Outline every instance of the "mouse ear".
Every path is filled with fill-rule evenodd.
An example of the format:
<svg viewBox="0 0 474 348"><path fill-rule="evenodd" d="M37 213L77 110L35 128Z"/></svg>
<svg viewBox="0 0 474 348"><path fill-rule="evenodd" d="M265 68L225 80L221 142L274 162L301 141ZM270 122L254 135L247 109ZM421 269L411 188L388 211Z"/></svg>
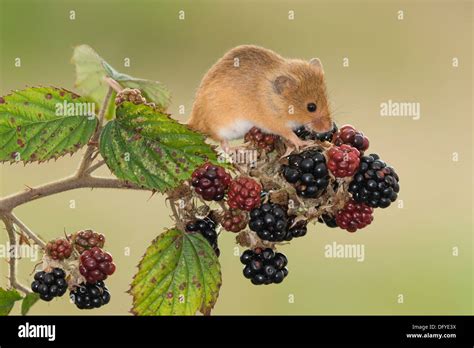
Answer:
<svg viewBox="0 0 474 348"><path fill-rule="evenodd" d="M281 94L286 90L296 85L296 81L291 77L286 75L279 75L273 82L273 87L274 91L278 94Z"/></svg>
<svg viewBox="0 0 474 348"><path fill-rule="evenodd" d="M313 58L308 62L312 65L318 68L322 71L323 71L323 68L322 63L319 58Z"/></svg>

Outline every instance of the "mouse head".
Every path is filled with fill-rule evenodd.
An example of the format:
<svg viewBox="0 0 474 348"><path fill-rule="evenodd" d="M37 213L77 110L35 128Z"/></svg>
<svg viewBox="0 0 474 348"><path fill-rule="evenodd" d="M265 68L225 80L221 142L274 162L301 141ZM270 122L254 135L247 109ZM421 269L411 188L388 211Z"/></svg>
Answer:
<svg viewBox="0 0 474 348"><path fill-rule="evenodd" d="M278 108L280 112L286 113L285 116L289 124L294 127L305 125L317 132L324 132L329 131L332 127L332 122L330 114L323 69L320 59L314 58L308 62L299 60L289 60L287 66L287 70L275 77L272 82L275 95L272 101Z"/></svg>

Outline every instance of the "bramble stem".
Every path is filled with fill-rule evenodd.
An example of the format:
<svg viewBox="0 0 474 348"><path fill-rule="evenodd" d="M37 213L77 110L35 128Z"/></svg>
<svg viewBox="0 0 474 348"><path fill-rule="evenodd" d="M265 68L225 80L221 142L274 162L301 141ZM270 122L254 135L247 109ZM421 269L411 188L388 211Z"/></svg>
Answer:
<svg viewBox="0 0 474 348"><path fill-rule="evenodd" d="M84 175L86 171L90 166L93 160L92 156L97 145L99 139L103 124L104 119L113 91L112 87L109 87L107 91L106 95L103 101L98 117L98 124L97 128L88 145L85 153L75 175L79 177Z"/></svg>
<svg viewBox="0 0 474 348"><path fill-rule="evenodd" d="M17 274L17 259L15 249L16 251L17 241L16 236L13 224L9 216L2 216L2 219L5 225L6 230L8 235L10 245L9 266L9 278L10 286L13 288L23 292L23 293L28 294L32 292L25 286L20 283L16 278Z"/></svg>
<svg viewBox="0 0 474 348"><path fill-rule="evenodd" d="M46 243L35 233L18 218L12 213L10 213L5 216L8 218L21 230L31 239L38 245L42 248L44 249L46 247Z"/></svg>

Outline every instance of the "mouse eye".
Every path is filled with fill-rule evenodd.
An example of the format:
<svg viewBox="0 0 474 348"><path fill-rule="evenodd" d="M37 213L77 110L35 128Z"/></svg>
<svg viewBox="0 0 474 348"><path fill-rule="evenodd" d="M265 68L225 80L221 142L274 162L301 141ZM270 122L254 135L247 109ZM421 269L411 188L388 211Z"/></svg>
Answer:
<svg viewBox="0 0 474 348"><path fill-rule="evenodd" d="M314 103L308 103L307 106L307 110L310 112L315 112L317 108L317 105Z"/></svg>

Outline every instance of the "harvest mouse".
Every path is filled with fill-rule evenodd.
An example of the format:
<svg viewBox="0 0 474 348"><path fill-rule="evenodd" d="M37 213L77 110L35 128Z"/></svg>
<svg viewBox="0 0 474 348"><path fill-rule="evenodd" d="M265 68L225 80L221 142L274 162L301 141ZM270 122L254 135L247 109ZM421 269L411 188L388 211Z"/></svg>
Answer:
<svg viewBox="0 0 474 348"><path fill-rule="evenodd" d="M208 135L215 140L220 142L224 149L228 149L228 141L242 138L254 125L264 131L281 136L290 142L296 149L307 144L293 133L293 129L304 125L317 132L324 132L333 128L327 97L322 65L319 59L314 58L309 61L297 59L287 59L268 49L251 45L242 45L232 49L214 64L204 77L197 91L190 119L188 125L195 130Z"/></svg>

